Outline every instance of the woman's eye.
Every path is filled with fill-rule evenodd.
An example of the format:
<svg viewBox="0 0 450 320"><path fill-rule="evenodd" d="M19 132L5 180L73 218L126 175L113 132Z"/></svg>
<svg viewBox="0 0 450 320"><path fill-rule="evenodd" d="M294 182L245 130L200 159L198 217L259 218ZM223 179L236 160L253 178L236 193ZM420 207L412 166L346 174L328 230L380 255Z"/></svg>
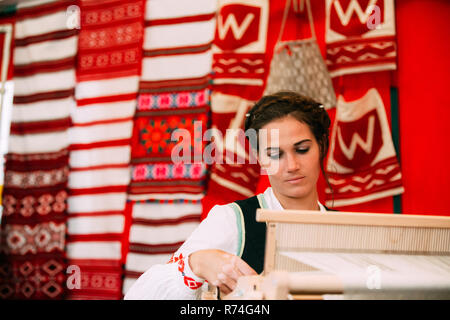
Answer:
<svg viewBox="0 0 450 320"><path fill-rule="evenodd" d="M276 160L280 158L281 154L277 153L275 154L271 154L267 155L270 156L268 157L274 160Z"/></svg>
<svg viewBox="0 0 450 320"><path fill-rule="evenodd" d="M308 152L309 150L309 148L304 148L300 149L296 149L296 151L297 153L304 154Z"/></svg>

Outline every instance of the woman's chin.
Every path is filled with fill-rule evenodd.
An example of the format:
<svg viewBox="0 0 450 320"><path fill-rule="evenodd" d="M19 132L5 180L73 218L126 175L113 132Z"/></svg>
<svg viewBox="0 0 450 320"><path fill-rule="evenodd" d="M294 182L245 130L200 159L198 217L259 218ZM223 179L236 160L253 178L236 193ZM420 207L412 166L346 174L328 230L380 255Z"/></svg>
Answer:
<svg viewBox="0 0 450 320"><path fill-rule="evenodd" d="M287 190L286 189L285 195L290 198L301 199L301 198L305 198L309 193L305 188L298 187L294 187Z"/></svg>

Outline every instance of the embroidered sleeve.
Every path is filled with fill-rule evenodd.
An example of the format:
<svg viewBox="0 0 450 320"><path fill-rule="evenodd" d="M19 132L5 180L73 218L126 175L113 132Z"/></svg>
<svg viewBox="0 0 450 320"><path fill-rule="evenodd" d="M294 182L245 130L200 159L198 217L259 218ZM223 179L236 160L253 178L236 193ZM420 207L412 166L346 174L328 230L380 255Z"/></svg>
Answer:
<svg viewBox="0 0 450 320"><path fill-rule="evenodd" d="M195 290L199 289L203 284L204 280L198 277L194 274L190 268L187 258L181 253L177 255L173 254L171 258L167 264L173 263L177 264L177 269L181 278L182 278L184 285L190 289Z"/></svg>
<svg viewBox="0 0 450 320"><path fill-rule="evenodd" d="M226 206L215 206L210 212L208 216L196 229L177 251L172 256L166 264L162 264L154 265L143 274L139 278L127 292L125 299L182 299L186 300L199 299L201 295L201 287L205 281L194 274L189 265L188 258L190 254L199 250L212 249L217 249L236 254L238 233L236 225L235 215L232 209Z"/></svg>

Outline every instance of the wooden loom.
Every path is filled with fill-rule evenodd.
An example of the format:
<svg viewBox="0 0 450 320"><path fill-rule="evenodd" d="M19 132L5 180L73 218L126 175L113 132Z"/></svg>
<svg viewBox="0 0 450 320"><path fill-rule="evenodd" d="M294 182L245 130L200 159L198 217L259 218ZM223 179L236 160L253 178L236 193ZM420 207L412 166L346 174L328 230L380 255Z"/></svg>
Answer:
<svg viewBox="0 0 450 320"><path fill-rule="evenodd" d="M364 213L296 211L292 210L276 211L258 208L256 220L267 224L266 248L263 275L242 277L238 280L237 289L221 299L319 299L327 298L336 299L412 299L417 298L450 299L450 217L422 215L374 214Z"/></svg>

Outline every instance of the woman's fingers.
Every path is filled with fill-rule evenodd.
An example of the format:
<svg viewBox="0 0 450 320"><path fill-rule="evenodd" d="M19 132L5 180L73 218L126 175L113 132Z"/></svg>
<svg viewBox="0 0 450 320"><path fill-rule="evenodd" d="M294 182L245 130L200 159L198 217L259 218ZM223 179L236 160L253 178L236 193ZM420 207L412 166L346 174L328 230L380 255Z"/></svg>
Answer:
<svg viewBox="0 0 450 320"><path fill-rule="evenodd" d="M217 286L220 290L221 294L227 295L231 293L233 291L225 285L223 284L219 284L221 285Z"/></svg>
<svg viewBox="0 0 450 320"><path fill-rule="evenodd" d="M230 262L223 265L222 268L222 273L219 273L217 277L218 279L218 286L223 294L228 294L236 288L236 286L239 277L247 275L255 275L257 274L250 266L237 256L233 256Z"/></svg>
<svg viewBox="0 0 450 320"><path fill-rule="evenodd" d="M249 266L245 261L239 258L238 257L235 261L235 265L238 270L243 274L241 275L257 275L256 271Z"/></svg>
<svg viewBox="0 0 450 320"><path fill-rule="evenodd" d="M224 264L222 268L222 270L223 274L227 276L228 278L232 279L234 284L236 283L239 277L249 275L255 275L257 274L250 266L237 256L233 256L230 262L231 263Z"/></svg>
<svg viewBox="0 0 450 320"><path fill-rule="evenodd" d="M231 277L224 273L220 273L218 276L219 281L223 284L226 285L229 289L234 290L236 286L237 279Z"/></svg>
<svg viewBox="0 0 450 320"><path fill-rule="evenodd" d="M228 294L236 288L237 281L240 277L248 275L255 275L257 274L250 266L237 256L220 250L201 250L190 254L190 266L194 273L201 276L220 289L221 293ZM201 262L209 261L206 263L201 263Z"/></svg>
<svg viewBox="0 0 450 320"><path fill-rule="evenodd" d="M238 278L243 275L237 267L232 263L231 263L223 266L222 269L223 273L232 278L235 279L236 282Z"/></svg>
<svg viewBox="0 0 450 320"><path fill-rule="evenodd" d="M236 285L236 282L232 279L226 276L225 274L221 273L220 273L217 278L217 279L213 284L220 289L221 293L228 294L233 291Z"/></svg>

